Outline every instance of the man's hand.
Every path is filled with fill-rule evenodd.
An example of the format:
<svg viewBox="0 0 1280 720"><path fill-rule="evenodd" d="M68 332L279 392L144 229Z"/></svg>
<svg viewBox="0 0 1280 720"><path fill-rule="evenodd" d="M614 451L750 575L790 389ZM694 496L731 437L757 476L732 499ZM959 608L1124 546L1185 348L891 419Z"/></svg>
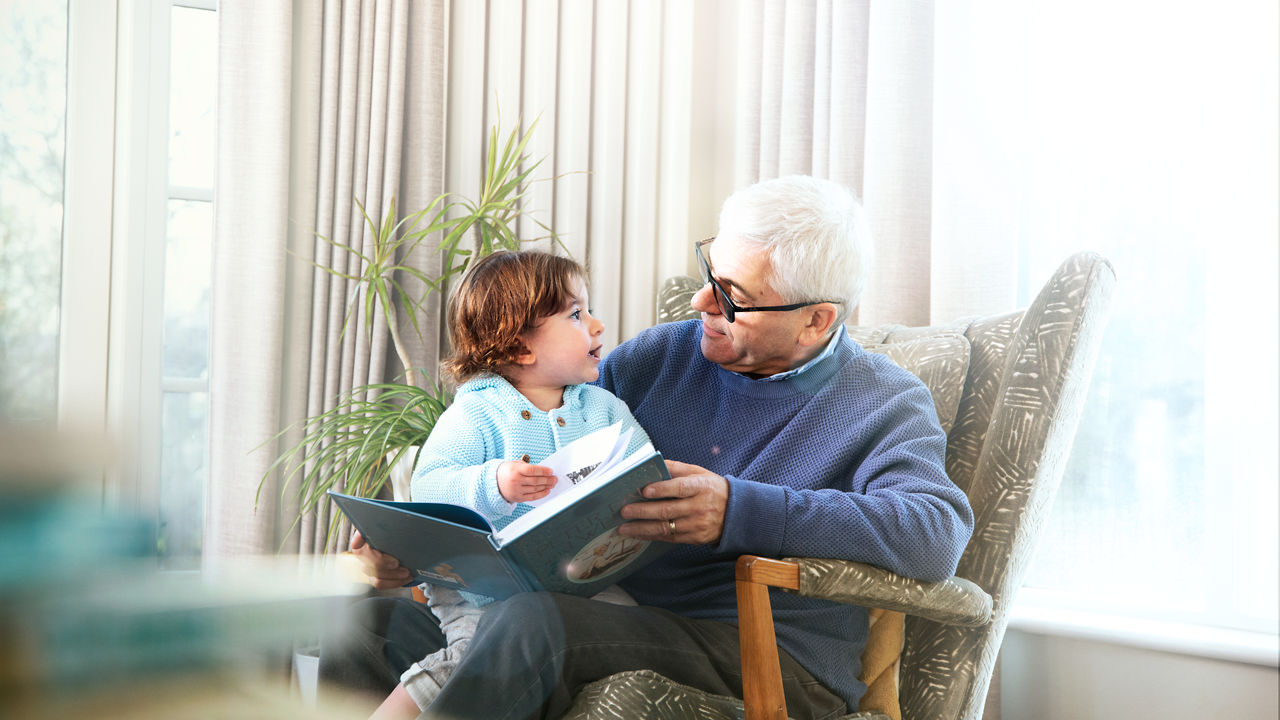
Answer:
<svg viewBox="0 0 1280 720"><path fill-rule="evenodd" d="M546 496L555 485L557 480L552 469L544 466L533 465L523 462L508 461L501 464L497 471L497 481L499 492L506 501L514 503L534 501Z"/></svg>
<svg viewBox="0 0 1280 720"><path fill-rule="evenodd" d="M727 479L698 466L665 460L671 479L651 483L644 488L643 493L646 499L656 499L654 502L634 503L624 506L621 511L622 517L632 521L619 526L618 533L628 537L694 544L717 543L722 535L728 495Z"/></svg>
<svg viewBox="0 0 1280 720"><path fill-rule="evenodd" d="M379 589L392 589L402 587L409 582L411 575L409 569L402 566L397 558L380 552L369 546L359 531L355 531L350 544L350 552L361 561L365 575L369 577L372 585Z"/></svg>

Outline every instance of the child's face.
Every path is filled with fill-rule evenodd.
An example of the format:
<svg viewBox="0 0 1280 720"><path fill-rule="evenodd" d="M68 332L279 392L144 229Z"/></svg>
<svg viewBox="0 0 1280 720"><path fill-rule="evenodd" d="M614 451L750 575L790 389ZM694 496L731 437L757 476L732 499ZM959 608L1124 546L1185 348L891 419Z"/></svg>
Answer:
<svg viewBox="0 0 1280 720"><path fill-rule="evenodd" d="M525 382L548 387L559 387L593 381L598 378L603 324L588 312L588 294L584 282L578 278L574 284L574 297L568 305L556 314L540 319L537 327L524 335L522 339L529 352L525 359L532 362L521 361Z"/></svg>

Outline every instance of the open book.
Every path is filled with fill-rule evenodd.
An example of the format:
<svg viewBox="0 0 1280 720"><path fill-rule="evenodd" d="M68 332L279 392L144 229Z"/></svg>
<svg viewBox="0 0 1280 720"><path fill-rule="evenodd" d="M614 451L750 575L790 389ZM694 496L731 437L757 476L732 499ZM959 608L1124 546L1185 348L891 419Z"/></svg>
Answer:
<svg viewBox="0 0 1280 720"><path fill-rule="evenodd" d="M413 573L414 581L443 585L501 599L518 592L544 590L590 596L621 579L672 547L669 543L636 540L619 535L615 528L624 522L619 510L626 504L645 501L640 493L643 486L669 477L662 456L649 444L629 455L624 454L631 432L620 433L618 424L576 440L539 464L554 468L558 478L555 491L537 502L535 507L499 531L471 508L443 503L395 502L328 493L374 549L395 557Z"/></svg>

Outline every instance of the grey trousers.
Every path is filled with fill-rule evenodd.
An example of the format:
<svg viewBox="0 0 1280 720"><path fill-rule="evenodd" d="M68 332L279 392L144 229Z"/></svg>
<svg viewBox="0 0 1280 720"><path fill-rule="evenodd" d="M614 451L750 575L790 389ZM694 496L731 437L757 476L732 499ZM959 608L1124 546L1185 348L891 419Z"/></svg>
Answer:
<svg viewBox="0 0 1280 720"><path fill-rule="evenodd" d="M730 623L685 618L654 607L613 605L584 598L550 593L522 593L486 608L468 653L423 717L507 719L560 717L571 705L574 697L585 684L618 672L647 668L686 685L713 693L742 697L737 627ZM320 681L384 696L396 686L401 672L413 662L444 646L444 638L426 606L405 599L373 598L354 605L354 621L347 632L321 641ZM848 712L843 701L825 688L785 652L780 652L788 711L794 718L833 718Z"/></svg>
<svg viewBox="0 0 1280 720"><path fill-rule="evenodd" d="M439 621L439 626L446 639L446 646L418 661L401 675L401 683L418 706L425 707L432 701L447 682L460 660L465 654L485 608L476 606L464 598L457 590L436 586L425 586L429 608Z"/></svg>

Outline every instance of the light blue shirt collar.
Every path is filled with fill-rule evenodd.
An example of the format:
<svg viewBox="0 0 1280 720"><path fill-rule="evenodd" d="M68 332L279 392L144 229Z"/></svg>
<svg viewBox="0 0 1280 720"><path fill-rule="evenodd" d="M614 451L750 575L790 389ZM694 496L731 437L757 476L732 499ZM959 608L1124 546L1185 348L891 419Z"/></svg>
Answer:
<svg viewBox="0 0 1280 720"><path fill-rule="evenodd" d="M836 347L847 334L843 323L832 336L823 350L800 367L759 379L763 381L779 381L795 377L807 371L824 359L832 355Z"/></svg>

